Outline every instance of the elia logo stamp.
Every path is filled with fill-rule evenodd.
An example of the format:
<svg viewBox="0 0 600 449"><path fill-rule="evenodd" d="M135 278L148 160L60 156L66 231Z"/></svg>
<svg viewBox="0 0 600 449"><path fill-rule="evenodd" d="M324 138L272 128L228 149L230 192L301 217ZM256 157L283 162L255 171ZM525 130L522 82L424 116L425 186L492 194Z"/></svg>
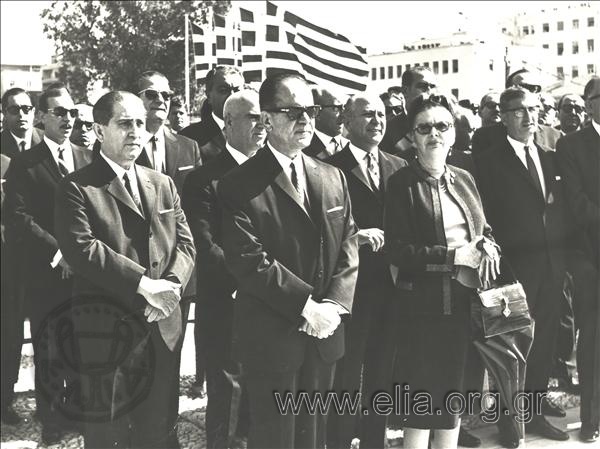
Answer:
<svg viewBox="0 0 600 449"><path fill-rule="evenodd" d="M66 302L47 316L44 324L34 338L43 355L37 372L36 387L50 404L51 409L71 420L89 422L113 421L131 411L146 398L152 385L155 368L155 351L150 338L150 331L144 317L143 309L137 310L110 298L93 296L80 296Z"/></svg>

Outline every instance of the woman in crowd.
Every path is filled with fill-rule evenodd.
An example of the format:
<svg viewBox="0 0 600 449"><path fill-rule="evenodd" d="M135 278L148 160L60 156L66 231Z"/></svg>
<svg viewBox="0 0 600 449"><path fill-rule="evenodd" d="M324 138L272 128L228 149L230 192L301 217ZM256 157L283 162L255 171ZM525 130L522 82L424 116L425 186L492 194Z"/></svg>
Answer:
<svg viewBox="0 0 600 449"><path fill-rule="evenodd" d="M396 380L409 394L410 400L403 404L404 446L410 448L427 448L431 429L436 429L432 448L456 448L461 415L453 412L455 404L446 404L446 396L453 391L463 393L467 353L471 341L470 314L471 304L478 300L474 289L484 286L499 274L499 253L486 222L479 194L472 176L466 171L446 164L447 155L455 140L454 121L445 97L414 100L408 112L412 140L416 148L416 158L390 178L386 194L385 225L386 248L393 270L397 272L398 316L402 318L402 325L397 325L398 341L411 343L399 345L400 371L396 373ZM415 393L421 393L420 400L429 398L429 402L420 408Z"/></svg>

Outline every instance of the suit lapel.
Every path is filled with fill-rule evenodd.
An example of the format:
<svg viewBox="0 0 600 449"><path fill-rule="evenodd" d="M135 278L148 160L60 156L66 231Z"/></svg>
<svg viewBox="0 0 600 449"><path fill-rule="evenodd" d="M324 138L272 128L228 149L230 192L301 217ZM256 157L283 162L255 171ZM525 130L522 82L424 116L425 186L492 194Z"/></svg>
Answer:
<svg viewBox="0 0 600 449"><path fill-rule="evenodd" d="M175 135L165 128L164 130L165 144L165 169L166 173L173 178L174 178L177 167L179 167L178 161L179 151L179 146Z"/></svg>
<svg viewBox="0 0 600 449"><path fill-rule="evenodd" d="M379 156L379 160L381 179L381 189L385 192L387 180L393 173L395 173L396 169L392 163L384 152L378 149Z"/></svg>
<svg viewBox="0 0 600 449"><path fill-rule="evenodd" d="M543 197L538 190L526 167L523 164L508 141L506 139L503 154L504 158L506 162L509 166L509 170L517 174L523 178L531 188L535 191L536 195L543 204L545 201Z"/></svg>
<svg viewBox="0 0 600 449"><path fill-rule="evenodd" d="M308 192L311 212L312 212L311 217L313 223L319 227L321 223L321 217L323 217L323 177L320 173L318 165L313 161L306 157L303 157Z"/></svg>
<svg viewBox="0 0 600 449"><path fill-rule="evenodd" d="M122 182L104 159L101 156L96 158L95 163L104 165L103 170L110 174L110 182L106 186L107 192L119 201L128 207L135 213L143 219L144 217L125 188Z"/></svg>
<svg viewBox="0 0 600 449"><path fill-rule="evenodd" d="M306 148L303 151L308 155L316 158L318 154L320 154L324 149L325 151L325 147L321 141L315 133L312 138L311 144Z"/></svg>
<svg viewBox="0 0 600 449"><path fill-rule="evenodd" d="M44 153L44 157L42 163L44 167L57 182L62 178L61 174L52 154L50 149L48 147L45 142L41 142L40 150Z"/></svg>
<svg viewBox="0 0 600 449"><path fill-rule="evenodd" d="M140 199L144 208L144 211L147 215L147 220L151 221L156 209L156 192L154 184L151 181L145 169L136 169L137 176L140 189Z"/></svg>
<svg viewBox="0 0 600 449"><path fill-rule="evenodd" d="M553 193L552 193L555 177L554 167L551 158L552 156L545 151L536 144L542 169L546 192L546 200L550 203L553 198Z"/></svg>
<svg viewBox="0 0 600 449"><path fill-rule="evenodd" d="M358 179L369 191L373 192L370 184L354 155L347 144L345 148L340 152L340 154L344 153L344 161L348 167L348 171Z"/></svg>

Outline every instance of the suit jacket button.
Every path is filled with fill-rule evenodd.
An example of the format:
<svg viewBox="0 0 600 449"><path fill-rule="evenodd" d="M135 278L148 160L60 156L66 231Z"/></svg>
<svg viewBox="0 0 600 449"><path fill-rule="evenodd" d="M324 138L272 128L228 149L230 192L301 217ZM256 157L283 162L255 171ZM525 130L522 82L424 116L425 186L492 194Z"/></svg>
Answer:
<svg viewBox="0 0 600 449"><path fill-rule="evenodd" d="M152 238L153 237L153 233L151 232L149 232L149 238Z"/></svg>
<svg viewBox="0 0 600 449"><path fill-rule="evenodd" d="M158 266L158 262L153 262L152 265L153 268L156 268Z"/></svg>

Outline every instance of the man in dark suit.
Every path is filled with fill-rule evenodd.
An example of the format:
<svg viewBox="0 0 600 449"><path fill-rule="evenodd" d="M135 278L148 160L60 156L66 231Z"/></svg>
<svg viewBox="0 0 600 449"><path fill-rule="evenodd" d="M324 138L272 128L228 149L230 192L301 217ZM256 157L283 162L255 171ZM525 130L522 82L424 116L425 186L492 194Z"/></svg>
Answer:
<svg viewBox="0 0 600 449"><path fill-rule="evenodd" d="M202 166L195 169L186 179L182 199L182 204L193 234L197 250L198 296L195 326L195 334L202 334L195 340L203 342L205 347L208 397L206 416L207 448L225 448L230 446L229 436L235 433L235 419L239 414L238 434L243 434L243 427L248 424L247 409L238 410L241 398L241 387L239 381L232 382L232 376L240 372L231 356L231 343L234 299L232 295L237 288L235 280L226 267L222 246L222 207L217 197L216 188L218 182L229 171L245 162L264 144L265 132L261 122L258 94L251 90L243 90L230 96L224 106L224 132L226 140L226 149Z"/></svg>
<svg viewBox="0 0 600 449"><path fill-rule="evenodd" d="M570 269L574 279L574 307L576 324L579 329L579 338L577 348L577 362L581 392L581 406L580 410L582 425L580 435L581 440L587 442L596 441L599 437L600 404L594 404L594 388L598 389L597 382L598 374L594 365L594 355L600 352L596 335L599 329L598 316L599 301L600 239L600 191L599 187L600 169L600 78L594 77L587 84L584 91L585 103L592 120L591 125L561 138L557 146L557 158L564 181L570 211L577 227L577 251L573 255L572 265Z"/></svg>
<svg viewBox="0 0 600 449"><path fill-rule="evenodd" d="M248 448L287 448L300 447L323 448L325 444L326 418L322 412L312 413L303 405L296 412L278 409L276 401L296 398L304 390L312 398L331 389L335 363L344 354L344 329L340 317L351 312L358 265L356 228L351 215L349 196L344 175L340 170L304 155L301 150L309 144L314 130L314 118L317 113L309 86L301 76L287 74L266 78L259 92L262 120L267 132L267 144L252 158L226 175L219 184L218 193L224 209L223 244L227 266L237 281L238 287L234 308L233 343L234 358L241 362L249 395L251 420Z"/></svg>
<svg viewBox="0 0 600 449"><path fill-rule="evenodd" d="M23 151L27 150L41 142L43 135L43 131L33 127L34 111L30 97L24 89L18 88L11 88L4 93L1 100L3 114L4 114L3 127L0 137L0 151L4 154L11 158Z"/></svg>
<svg viewBox="0 0 600 449"><path fill-rule="evenodd" d="M385 132L385 106L377 96L358 94L346 102L342 119L350 141L343 150L326 161L341 169L345 174L352 203L352 214L359 228L358 235L360 266L353 306L352 318L346 326L345 356L337 363L334 384L334 388L337 393L347 392L355 394L361 391L361 374L364 368L362 395L368 401L375 392L391 384L393 353L391 349L391 339L382 334L382 324L390 312L390 301L395 290L387 262L384 257L383 204L387 179L398 169L406 165L404 160L379 150L378 146ZM333 448L349 448L353 438L359 436L357 415L339 414L330 409L328 420L327 446ZM365 447L383 446L386 419L370 410L370 414L361 419L360 434L361 445Z"/></svg>
<svg viewBox="0 0 600 449"><path fill-rule="evenodd" d="M507 136L478 160L478 181L487 219L494 230L495 239L502 249L502 254L511 265L518 280L523 284L531 314L536 323L534 340L527 362L527 373L525 381L525 391L534 395L532 404L537 404L546 394L558 328L561 296L566 267L565 259L567 230L566 211L562 182L555 166L554 153L545 150L534 143L533 136L538 125L539 100L537 95L520 88L509 88L503 92L500 98L501 119L507 131ZM541 402L541 410L532 409L534 416L525 429L551 439L568 440L568 434L550 424L543 415L565 415L563 411L544 398ZM501 427L503 441L511 447L518 442L518 436L506 434L505 429ZM505 271L504 281L511 277Z"/></svg>
<svg viewBox="0 0 600 449"><path fill-rule="evenodd" d="M315 132L309 146L302 151L312 157L322 160L326 159L338 152L347 144L347 140L341 135L343 126L342 127L341 115L345 101L345 96L332 92L331 90L319 87L313 87L312 91L315 104L321 107L320 113L315 120Z"/></svg>
<svg viewBox="0 0 600 449"><path fill-rule="evenodd" d="M73 322L75 335L104 335L119 324L137 321L144 330L131 334L124 356L108 363L104 370L108 391L113 392L108 403L94 403L94 397L84 397L84 436L86 448L126 447L163 448L178 448L176 429L177 407L173 400L179 393L178 361L182 340L180 297L193 269L195 253L192 236L186 221L173 180L154 170L134 164L144 145L146 111L140 99L128 92L110 92L99 99L94 108L94 127L102 148L90 165L64 179L57 193L56 228L59 245L75 274L73 293L75 298L84 296L106 304L117 304L124 315L101 314L102 307L93 315L74 315ZM97 338L80 351L82 366L97 359L96 354L106 354L114 344L112 340ZM148 381L147 391L134 402L129 402L128 392L131 387L124 376L133 368ZM94 421L88 413L105 411L110 419ZM83 392L89 392L88 378L82 376ZM79 345L87 344L83 338Z"/></svg>
<svg viewBox="0 0 600 449"><path fill-rule="evenodd" d="M62 358L55 351L57 342L53 333L48 330L53 326L49 315L71 297L71 268L62 256L56 237L56 229L54 225L54 194L61 179L69 173L86 165L91 161L91 153L71 146L69 138L77 112L67 89L53 88L44 92L38 100L45 132L42 142L27 151L18 154L12 159L7 175L7 208L8 220L23 243L22 251L25 255L24 273L35 282L26 283L25 297L28 304L34 353L37 415L42 424L42 438L47 445L58 441L62 425L60 413L64 395L71 392L59 387L49 398L45 393L49 390L43 382L45 370L54 363L62 363ZM70 389L74 387L72 379L62 378ZM20 319L17 325L22 326Z"/></svg>
<svg viewBox="0 0 600 449"><path fill-rule="evenodd" d="M475 157L482 156L483 151L496 147L498 143L505 141L506 130L502 123L497 123L489 126L484 126L475 131L472 140L472 150ZM541 91L541 87L537 78L534 74L525 69L521 69L509 75L506 81L506 87L520 87L539 96ZM556 143L561 136L560 132L550 126L543 125L539 125L534 135L534 142L538 145L553 150L556 148Z"/></svg>
<svg viewBox="0 0 600 449"><path fill-rule="evenodd" d="M244 79L238 68L231 66L217 66L208 73L206 79L206 93L207 97L204 106L203 104L204 113L200 122L192 124L180 131L180 135L188 137L196 141L200 147L203 161L207 161L222 151L225 147L225 140L222 132L223 126L223 106L228 97L234 92L238 91L244 84Z"/></svg>
<svg viewBox="0 0 600 449"><path fill-rule="evenodd" d="M438 82L433 72L428 68L421 66L415 66L405 71L402 75L402 85L407 111L414 99L420 96L427 98L432 94L436 93ZM406 114L400 114L390 119L387 124L386 128L386 132L380 146L381 149L389 153L402 156L402 153L412 147L412 143L408 137L409 127Z"/></svg>
<svg viewBox="0 0 600 449"><path fill-rule="evenodd" d="M584 99L580 95L574 94L565 94L560 99L558 103L558 117L559 125L555 128L560 131L562 135L570 134L582 128L585 117L585 111L586 111Z"/></svg>

